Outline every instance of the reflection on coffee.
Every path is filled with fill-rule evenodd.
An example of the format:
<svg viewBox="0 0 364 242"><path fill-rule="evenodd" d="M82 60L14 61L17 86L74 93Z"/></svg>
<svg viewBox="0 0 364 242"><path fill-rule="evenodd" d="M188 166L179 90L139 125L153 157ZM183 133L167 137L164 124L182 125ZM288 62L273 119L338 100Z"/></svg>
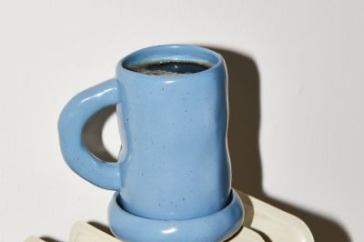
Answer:
<svg viewBox="0 0 364 242"><path fill-rule="evenodd" d="M159 75L157 76L166 75L172 76L175 75L185 75L197 73L209 69L212 65L208 63L201 63L185 61L176 61L175 60L171 61L149 62L127 66L126 68L131 71L145 74L150 75Z"/></svg>

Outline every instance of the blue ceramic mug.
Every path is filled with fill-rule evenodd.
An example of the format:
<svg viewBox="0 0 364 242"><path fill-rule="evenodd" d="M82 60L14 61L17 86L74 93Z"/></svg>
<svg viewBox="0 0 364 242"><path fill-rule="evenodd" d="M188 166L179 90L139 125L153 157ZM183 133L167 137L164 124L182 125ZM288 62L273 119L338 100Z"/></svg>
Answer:
<svg viewBox="0 0 364 242"><path fill-rule="evenodd" d="M220 55L208 49L186 45L165 45L146 48L130 54L118 63L116 71L116 78L102 83L84 91L74 97L63 110L59 120L59 131L61 148L64 158L73 171L91 183L102 188L117 191L118 205L128 213L142 218L162 220L185 220L203 217L219 212L230 204L234 195L231 188L231 170L226 138L228 121L227 74L225 63ZM123 145L117 163L107 163L93 156L87 149L82 140L82 131L87 121L98 111L110 105L116 105L121 139ZM147 63L163 63L166 62L181 62L197 64L209 68L191 74L171 75L154 75L133 71L131 67ZM234 217L241 217L241 208Z"/></svg>

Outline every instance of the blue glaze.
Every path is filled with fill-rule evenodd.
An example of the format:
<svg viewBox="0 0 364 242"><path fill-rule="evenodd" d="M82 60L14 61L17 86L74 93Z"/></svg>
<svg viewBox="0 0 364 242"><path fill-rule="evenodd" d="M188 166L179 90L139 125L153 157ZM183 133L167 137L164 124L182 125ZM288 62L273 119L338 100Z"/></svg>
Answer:
<svg viewBox="0 0 364 242"><path fill-rule="evenodd" d="M116 192L110 203L109 208L109 221L111 232L124 241L141 242L149 241L168 242L184 242L188 241L195 242L219 242L224 241L234 235L236 231L240 229L242 223L243 213L242 204L238 194L233 190L231 196L231 201L228 206L218 212L208 216L193 219L183 220L157 220L140 217L129 213L122 209L119 204L119 196Z"/></svg>
<svg viewBox="0 0 364 242"><path fill-rule="evenodd" d="M82 131L85 124L95 112L105 107L119 103L118 81L115 79L100 84L96 86L83 91L72 99L63 110L60 116L58 124L60 143L62 153L65 160L72 170L74 171L82 177L93 184L106 189L117 190L120 188L120 177L119 164L112 164L103 162L98 159L89 153L82 140Z"/></svg>
<svg viewBox="0 0 364 242"><path fill-rule="evenodd" d="M224 60L220 55L207 49L186 45L165 45L147 48L135 52L121 60L117 65L116 78L98 85L80 93L69 102L62 112L59 121L60 144L64 158L72 170L91 183L102 188L118 191L120 209L137 217L147 218L151 221L167 220L176 221L190 221L218 214L229 221L229 228L235 231L241 224L241 215L238 220L236 214L223 213L229 205L242 214L242 204L236 202L230 203L231 187L231 171L226 139L228 111L227 90L227 74ZM87 150L82 140L82 130L87 121L95 112L109 105L116 105L120 132L123 145L117 164L107 163L96 158ZM208 70L188 75L162 76L148 75L131 71L124 67L139 63L160 61L164 60L177 60L203 63L213 66ZM112 211L110 224L118 236L122 237L123 231L117 232L119 227L116 223L121 223L124 215L117 219ZM160 232L154 231L156 237L148 238L152 241L160 237ZM226 229L224 233L228 235L231 231ZM219 222L213 226L223 226ZM130 242L140 241L136 238ZM137 223L133 225L140 229Z"/></svg>

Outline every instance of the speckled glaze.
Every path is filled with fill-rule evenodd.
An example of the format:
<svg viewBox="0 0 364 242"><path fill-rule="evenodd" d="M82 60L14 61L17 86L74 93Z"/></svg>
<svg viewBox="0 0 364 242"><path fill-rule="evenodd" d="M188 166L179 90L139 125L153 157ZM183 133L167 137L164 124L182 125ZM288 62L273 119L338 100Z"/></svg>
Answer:
<svg viewBox="0 0 364 242"><path fill-rule="evenodd" d="M111 231L118 237L124 241L143 242L147 241L170 242L214 242L223 241L229 238L233 235L240 229L242 221L241 201L238 194L233 190L231 195L232 199L230 203L224 208L218 212L211 215L192 219L182 220L154 220L137 216L127 212L120 207L120 198L116 192L110 203L109 210L109 222Z"/></svg>
<svg viewBox="0 0 364 242"><path fill-rule="evenodd" d="M110 225L116 236L131 242L154 241L186 242L186 238L190 238L195 242L201 241L208 242L218 241L231 235L241 226L243 211L241 201L231 189L231 170L226 138L228 113L227 88L227 74L224 60L219 54L204 48L186 45L165 45L151 47L137 51L121 60L117 65L116 78L105 82L80 93L71 100L63 110L59 120L60 143L64 158L72 170L88 181L99 187L117 191L111 203L109 211ZM117 164L112 164L101 161L88 152L82 140L82 130L89 118L99 110L110 105L116 105L121 139L123 145ZM125 66L141 63L158 61L175 60L199 62L212 65L211 69L188 75L162 76L148 75L130 71ZM162 232L173 225L176 231ZM140 223L146 232L140 233ZM148 239L142 234L149 234Z"/></svg>

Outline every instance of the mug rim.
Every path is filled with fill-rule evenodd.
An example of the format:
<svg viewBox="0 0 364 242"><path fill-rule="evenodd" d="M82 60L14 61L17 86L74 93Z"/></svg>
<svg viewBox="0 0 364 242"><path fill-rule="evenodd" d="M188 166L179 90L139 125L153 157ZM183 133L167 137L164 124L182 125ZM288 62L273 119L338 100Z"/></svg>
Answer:
<svg viewBox="0 0 364 242"><path fill-rule="evenodd" d="M194 45L184 44L167 44L163 45L157 45L144 48L138 50L129 54L120 60L117 65L117 74L120 70L129 74L138 76L146 78L146 77L162 79L178 79L210 73L212 72L223 64L223 57L218 53L214 51L204 47ZM138 58L143 58L143 54L146 61L140 61L139 63L147 62L147 61L176 60L207 63L212 64L208 69L186 75L152 75L134 71L130 70L126 67L129 63L138 64ZM171 53L168 54L169 58L157 58L162 50L165 52L167 51ZM183 53L185 53L196 58L189 59L184 59L177 57ZM136 62L133 58L137 59ZM200 55L196 55L197 52Z"/></svg>

